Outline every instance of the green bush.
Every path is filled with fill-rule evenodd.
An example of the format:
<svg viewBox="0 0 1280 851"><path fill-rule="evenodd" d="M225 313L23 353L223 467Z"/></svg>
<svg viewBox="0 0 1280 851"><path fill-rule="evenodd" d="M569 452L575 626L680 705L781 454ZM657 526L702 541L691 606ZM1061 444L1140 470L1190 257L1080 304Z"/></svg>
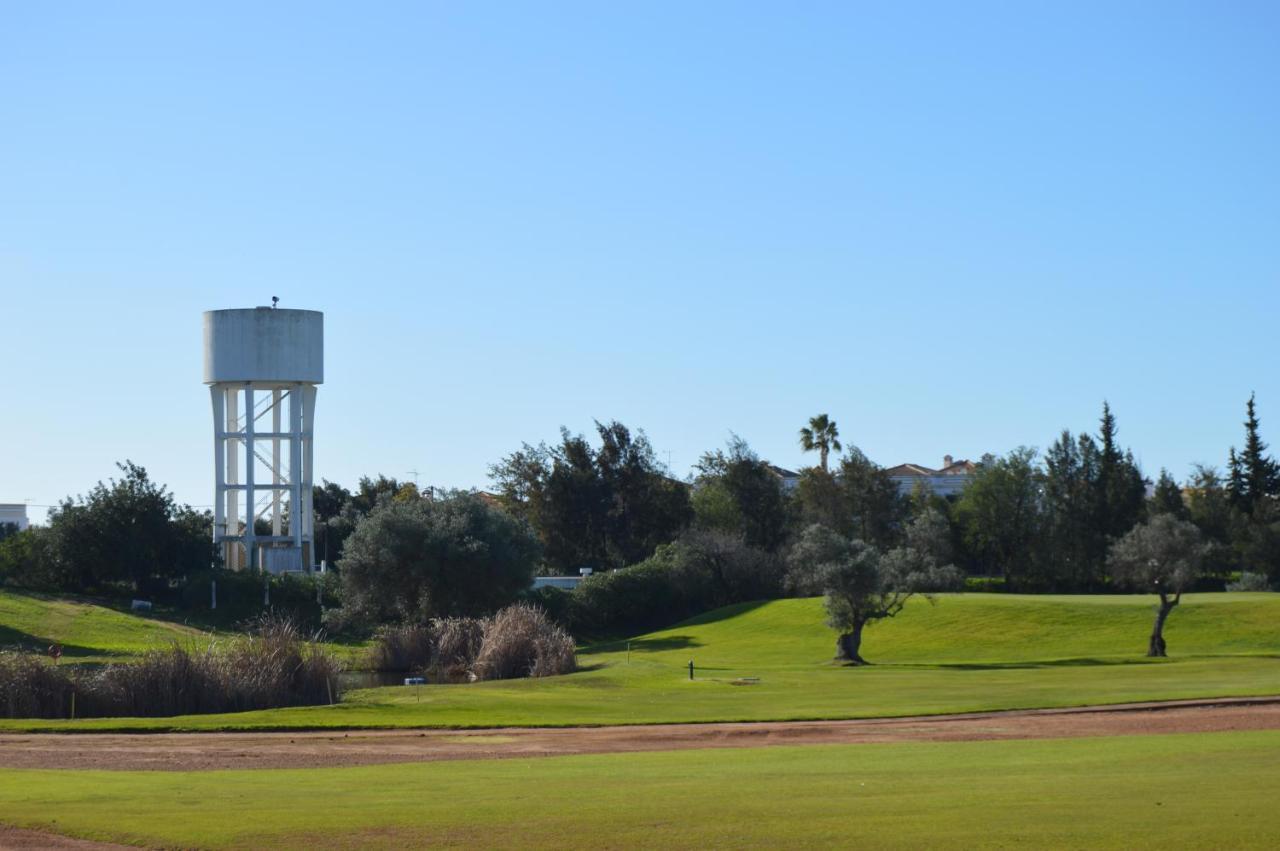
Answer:
<svg viewBox="0 0 1280 851"><path fill-rule="evenodd" d="M1255 592L1272 590L1267 574L1248 572L1241 573L1235 581L1227 583L1225 587L1227 591L1246 591Z"/></svg>
<svg viewBox="0 0 1280 851"><path fill-rule="evenodd" d="M573 591L567 621L574 633L599 637L635 633L659 628L727 604L781 597L784 567L780 559L723 532L690 532L670 545L660 546L652 557L633 566L589 576Z"/></svg>
<svg viewBox="0 0 1280 851"><path fill-rule="evenodd" d="M528 590L523 596L523 601L542 609L552 621L567 627L571 623L574 604L574 591L563 588L548 586Z"/></svg>
<svg viewBox="0 0 1280 851"><path fill-rule="evenodd" d="M527 524L487 504L473 494L455 493L442 498L384 502L360 520L346 543L341 565L343 621L355 628L395 622L421 622L441 616L482 616L516 600L530 585L540 546Z"/></svg>
<svg viewBox="0 0 1280 851"><path fill-rule="evenodd" d="M225 625L234 625L258 617L265 611L270 611L312 629L322 626L322 612L339 604L340 579L333 573L266 575L250 571L230 571L218 569L194 573L176 592L177 606L183 611L193 613L201 622ZM214 581L217 587L217 610L211 608L211 586ZM269 588L269 604L264 604L264 585ZM317 589L321 594L317 603Z"/></svg>

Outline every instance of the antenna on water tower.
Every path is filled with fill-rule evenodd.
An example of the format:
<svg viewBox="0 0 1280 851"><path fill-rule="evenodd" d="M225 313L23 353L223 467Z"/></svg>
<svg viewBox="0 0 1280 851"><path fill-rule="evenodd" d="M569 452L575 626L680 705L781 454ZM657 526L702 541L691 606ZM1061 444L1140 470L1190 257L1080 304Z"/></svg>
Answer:
<svg viewBox="0 0 1280 851"><path fill-rule="evenodd" d="M272 308L275 309L278 307L279 298L276 296L272 296Z"/></svg>
<svg viewBox="0 0 1280 851"><path fill-rule="evenodd" d="M323 314L317 311L277 309L278 297L272 297L272 307L209 311L203 314L204 382L210 388L214 421L215 501L213 538L227 569L259 568L273 573L309 569L314 560L312 493L313 426L317 385L323 383ZM257 534L256 522L270 520L270 533ZM270 413L269 423L258 423Z"/></svg>

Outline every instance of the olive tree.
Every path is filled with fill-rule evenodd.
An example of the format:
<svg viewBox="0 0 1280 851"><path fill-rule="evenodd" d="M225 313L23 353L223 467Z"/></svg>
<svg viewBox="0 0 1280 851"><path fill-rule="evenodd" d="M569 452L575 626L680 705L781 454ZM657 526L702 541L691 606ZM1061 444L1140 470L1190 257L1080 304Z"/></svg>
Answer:
<svg viewBox="0 0 1280 851"><path fill-rule="evenodd" d="M788 580L793 591L800 593L824 593L829 626L837 631L836 659L851 665L868 664L860 654L863 629L871 622L896 616L913 595L922 594L932 601L930 592L958 588L963 580L960 573L953 565L939 566L929 554L909 546L896 548L883 554L874 547L856 538L847 538L825 527L815 524L803 531L790 553Z"/></svg>
<svg viewBox="0 0 1280 851"><path fill-rule="evenodd" d="M1147 652L1148 657L1165 657L1166 651L1163 629L1168 616L1179 603L1182 593L1191 587L1200 576L1207 548L1196 526L1171 514L1157 514L1146 523L1136 526L1112 545L1108 558L1108 564L1113 580L1123 587L1158 595L1159 602Z"/></svg>
<svg viewBox="0 0 1280 851"><path fill-rule="evenodd" d="M471 493L455 493L433 500L382 501L358 523L346 543L340 567L344 610L334 620L364 627L392 621L423 621L437 616L482 616L512 602L530 586L539 551L537 540L527 523L490 506Z"/></svg>

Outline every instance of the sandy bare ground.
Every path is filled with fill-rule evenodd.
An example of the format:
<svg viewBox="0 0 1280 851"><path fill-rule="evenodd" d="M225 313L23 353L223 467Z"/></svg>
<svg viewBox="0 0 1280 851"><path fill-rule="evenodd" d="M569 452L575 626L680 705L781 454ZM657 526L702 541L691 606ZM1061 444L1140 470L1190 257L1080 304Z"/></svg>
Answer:
<svg viewBox="0 0 1280 851"><path fill-rule="evenodd" d="M123 849L127 846L84 840L46 832L21 829L0 824L0 849L7 851L11 849Z"/></svg>
<svg viewBox="0 0 1280 851"><path fill-rule="evenodd" d="M975 713L959 715L842 721L719 723L565 728L502 728L471 730L420 730L277 733L108 734L0 734L0 768L108 769L113 770L194 770L323 767L447 760L551 756L575 754L788 745L1020 739L1280 729L1280 697L1146 703L1066 709Z"/></svg>

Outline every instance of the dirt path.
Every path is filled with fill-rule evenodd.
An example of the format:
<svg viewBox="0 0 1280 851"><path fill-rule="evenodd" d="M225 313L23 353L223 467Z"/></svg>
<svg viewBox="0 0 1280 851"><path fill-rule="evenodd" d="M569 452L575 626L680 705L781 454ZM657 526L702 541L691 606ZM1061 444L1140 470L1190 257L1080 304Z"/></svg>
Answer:
<svg viewBox="0 0 1280 851"><path fill-rule="evenodd" d="M125 849L129 847L115 844L91 841L40 831L21 829L0 824L0 849L7 851L11 849L95 849Z"/></svg>
<svg viewBox="0 0 1280 851"><path fill-rule="evenodd" d="M472 730L420 730L276 733L110 734L0 734L0 768L200 770L339 766L445 760L548 756L574 754L784 745L1016 739L1280 729L1280 697L1150 703L1068 709L975 713L961 715L840 721L724 723L564 728L503 728Z"/></svg>

